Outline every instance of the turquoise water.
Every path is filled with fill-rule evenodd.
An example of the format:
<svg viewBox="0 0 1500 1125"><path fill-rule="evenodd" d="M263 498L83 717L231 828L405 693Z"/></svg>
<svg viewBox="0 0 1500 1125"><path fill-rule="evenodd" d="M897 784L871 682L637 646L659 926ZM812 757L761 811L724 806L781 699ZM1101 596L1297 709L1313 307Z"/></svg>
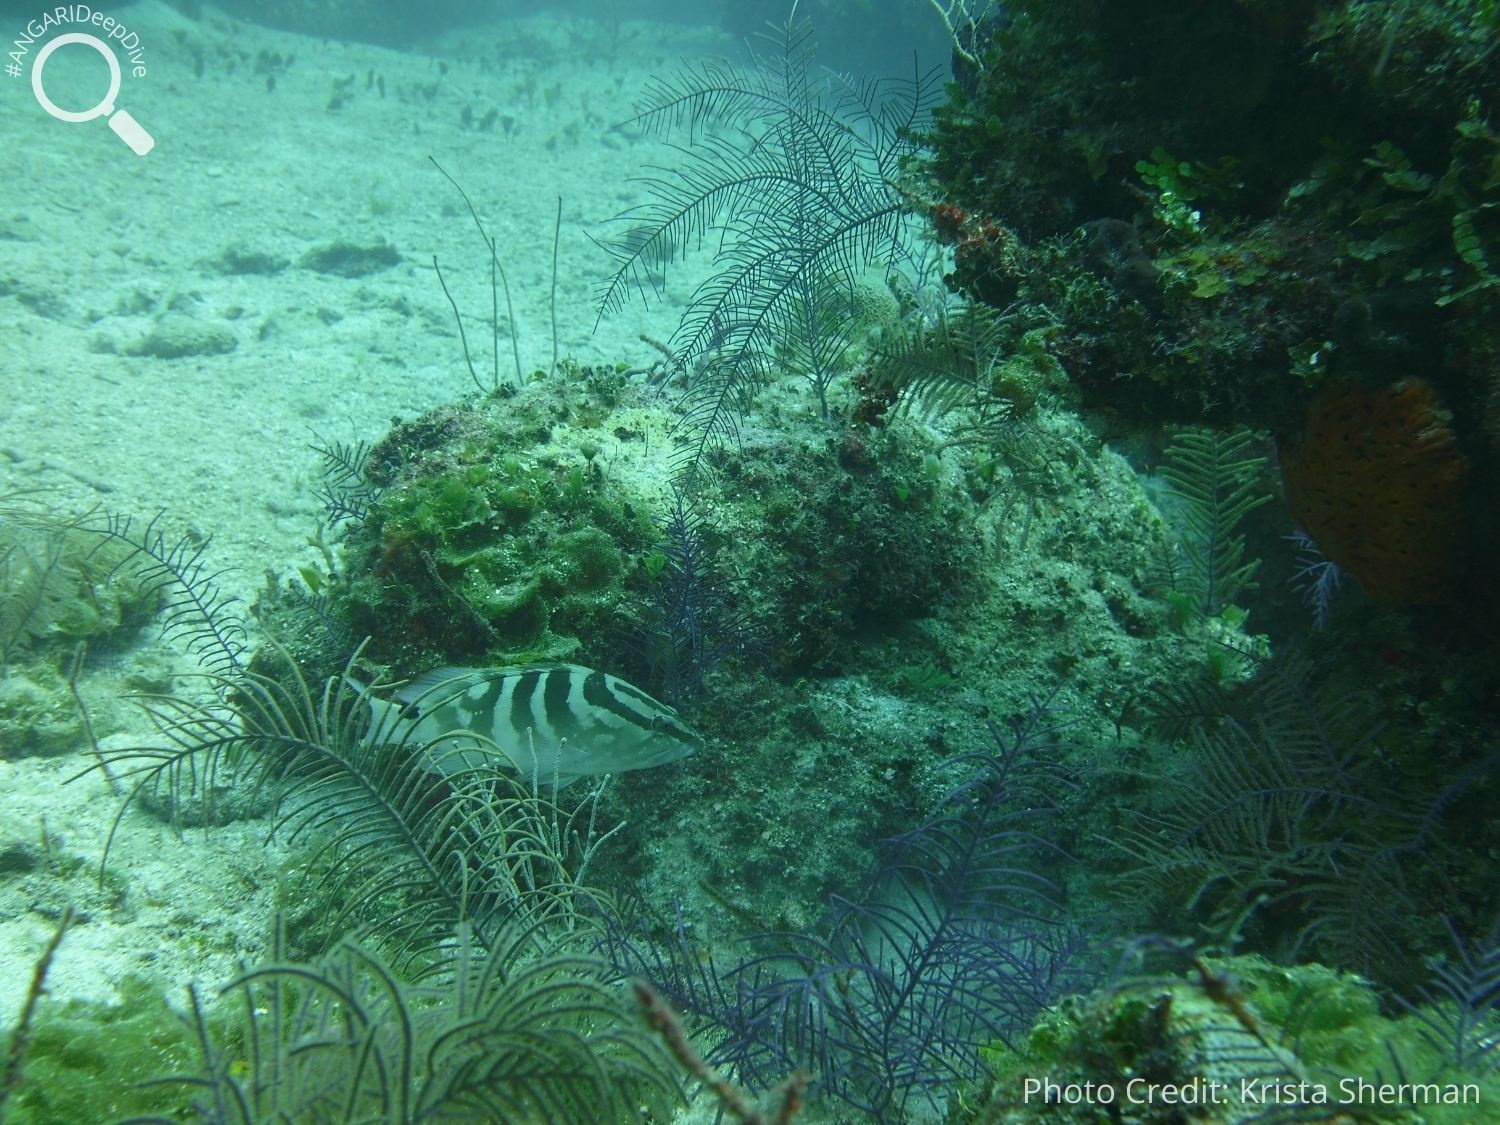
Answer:
<svg viewBox="0 0 1500 1125"><path fill-rule="evenodd" d="M703 1064L787 1121L1165 1121L1494 1119L1497 973L1495 560L1497 136L1491 117L1493 5L1055 3L1001 7L820 4L816 10L440 11L423 7L3 9L9 65L0 99L0 928L0 1121L710 1120L722 1111Z"/></svg>

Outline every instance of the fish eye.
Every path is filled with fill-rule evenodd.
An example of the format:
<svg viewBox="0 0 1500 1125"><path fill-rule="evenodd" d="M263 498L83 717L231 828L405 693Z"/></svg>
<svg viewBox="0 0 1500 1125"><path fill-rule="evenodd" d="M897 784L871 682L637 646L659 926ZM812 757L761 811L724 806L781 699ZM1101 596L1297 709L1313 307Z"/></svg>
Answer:
<svg viewBox="0 0 1500 1125"><path fill-rule="evenodd" d="M403 707L398 714L401 719L414 720L421 718L421 714L419 706L413 703Z"/></svg>

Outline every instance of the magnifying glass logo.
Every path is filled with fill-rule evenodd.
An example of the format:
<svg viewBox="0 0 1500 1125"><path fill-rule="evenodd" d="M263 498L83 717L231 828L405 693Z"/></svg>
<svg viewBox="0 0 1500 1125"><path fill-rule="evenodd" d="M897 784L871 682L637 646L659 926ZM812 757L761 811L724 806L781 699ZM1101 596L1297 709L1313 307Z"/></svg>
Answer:
<svg viewBox="0 0 1500 1125"><path fill-rule="evenodd" d="M92 35L69 32L52 39L41 48L32 67L32 89L39 103L49 115L66 122L86 122L102 116L108 116L108 125L135 153L144 156L154 147L154 140L127 111L115 108L114 102L121 85L121 71L115 52L102 41ZM93 46L107 61L111 77L109 89L104 100L89 110L74 112L61 109L48 98L43 87L42 76L45 63L57 48L73 42Z"/></svg>

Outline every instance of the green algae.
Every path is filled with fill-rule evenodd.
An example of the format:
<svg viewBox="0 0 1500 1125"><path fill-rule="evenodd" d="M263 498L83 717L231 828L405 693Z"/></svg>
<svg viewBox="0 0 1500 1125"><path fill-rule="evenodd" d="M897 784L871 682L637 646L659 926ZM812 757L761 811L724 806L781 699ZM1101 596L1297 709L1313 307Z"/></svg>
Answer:
<svg viewBox="0 0 1500 1125"><path fill-rule="evenodd" d="M73 518L51 511L37 497L0 495L0 670L17 661L45 657L58 650L72 648L79 640L110 640L150 619L160 604L157 590L131 562L132 550L91 525L86 518Z"/></svg>
<svg viewBox="0 0 1500 1125"><path fill-rule="evenodd" d="M998 1042L984 1051L991 1077L962 1094L948 1120L954 1125L980 1121L1010 1125L1118 1125L1119 1121L1151 1125L1190 1121L1208 1125L1257 1119L1260 1113L1285 1121L1403 1122L1430 1125L1466 1125L1488 1112L1477 1108L1500 1096L1497 1076L1451 1066L1429 1040L1417 1014L1388 1018L1372 985L1360 977L1315 963L1283 968L1255 955L1208 961L1184 976L1126 980L1088 995L1070 997L1041 1016L1024 1039L1010 1047ZM1168 1086L1191 1094L1164 1101L1161 1094ZM1049 1101L1046 1082L1057 1091Z"/></svg>
<svg viewBox="0 0 1500 1125"><path fill-rule="evenodd" d="M0 680L0 760L36 755L51 756L73 750L85 736L83 720L71 695L65 678L46 666L35 666L22 673L17 671Z"/></svg>
<svg viewBox="0 0 1500 1125"><path fill-rule="evenodd" d="M118 983L119 1002L110 1004L78 1000L61 1003L44 1000L38 1010L23 1082L8 1104L7 1125L99 1125L128 1116L152 1115L186 1119L193 1096L178 1086L148 1084L166 1075L184 1072L194 1060L188 1026L166 1002L158 988L141 977L128 975Z"/></svg>
<svg viewBox="0 0 1500 1125"><path fill-rule="evenodd" d="M1492 322L1496 262L1500 260L1495 131L1489 116L1498 91L1488 59L1497 34L1490 16L1471 3L1307 4L1041 0L1023 6L937 112L924 168L935 226L956 251L955 287L1007 311L1015 334L1045 326L1083 401L1134 428L1172 422L1294 427L1308 406L1311 385L1291 352L1313 342L1322 364L1366 379L1427 378L1442 388L1456 414L1484 426L1486 397L1494 394ZM1463 375L1445 373L1443 355L1463 354Z"/></svg>
<svg viewBox="0 0 1500 1125"><path fill-rule="evenodd" d="M0 759L63 753L77 745L86 732L66 676L59 672L82 644L95 649L120 643L153 616L161 606L160 588L143 574L132 549L99 529L86 517L70 517L50 509L39 495L0 496Z"/></svg>

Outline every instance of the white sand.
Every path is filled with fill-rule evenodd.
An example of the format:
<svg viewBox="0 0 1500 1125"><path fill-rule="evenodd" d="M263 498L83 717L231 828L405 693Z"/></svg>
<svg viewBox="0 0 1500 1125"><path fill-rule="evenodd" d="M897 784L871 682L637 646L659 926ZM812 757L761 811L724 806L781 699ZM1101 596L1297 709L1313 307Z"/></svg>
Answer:
<svg viewBox="0 0 1500 1125"><path fill-rule="evenodd" d="M166 508L171 528L209 533L228 590L250 600L269 566L283 572L321 558L304 540L317 526L318 459L309 442L380 438L394 416L409 417L474 389L431 261L436 253L464 311L482 374L488 374L489 279L485 258L462 201L427 159L433 154L465 185L500 247L514 296L522 361L528 371L551 363L549 300L554 210L563 197L557 305L560 349L583 360L649 362L638 333L669 336L677 314L670 305L613 317L595 334L594 293L610 262L587 235L644 194L630 179L672 153L655 142L613 131L649 78L687 57L732 51L722 33L626 24L616 44L605 27L540 19L449 38L440 59L268 31L209 13L198 23L151 1L111 11L145 44L146 77L126 77L118 100L158 141L150 155L137 157L99 121L67 125L43 114L25 79L0 77L0 444L0 490L47 484L62 502L144 515ZM115 854L130 910L111 912L105 895L89 899L90 920L70 934L51 977L56 995L108 998L124 972L144 972L179 991L190 980L220 983L265 937L277 848L265 849L263 823L176 838L151 818L126 816ZM60 850L96 863L118 802L98 776L62 787L87 757L0 763L0 838L38 842L43 814ZM0 910L0 1020L10 1018L51 923L45 872L11 883ZM358 279L321 274L294 264L311 248L335 241L394 244L402 264ZM234 335L233 352L168 359L129 354L159 324ZM215 264L229 246L294 262L274 274L226 274ZM490 132L477 128L491 110L499 111Z"/></svg>

